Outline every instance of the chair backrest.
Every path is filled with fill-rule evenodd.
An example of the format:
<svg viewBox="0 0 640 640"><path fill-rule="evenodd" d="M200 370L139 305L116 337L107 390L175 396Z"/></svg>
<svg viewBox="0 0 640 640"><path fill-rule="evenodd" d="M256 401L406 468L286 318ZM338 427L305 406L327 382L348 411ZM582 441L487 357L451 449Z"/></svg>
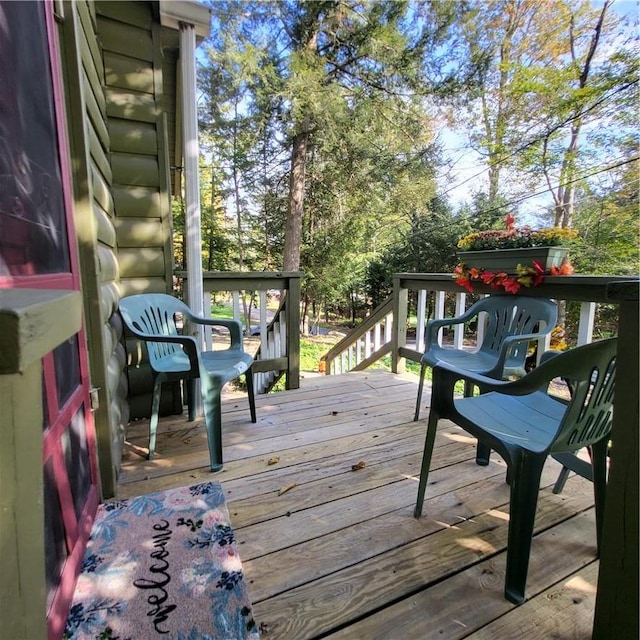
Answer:
<svg viewBox="0 0 640 640"><path fill-rule="evenodd" d="M617 338L611 338L572 349L557 356L543 366L539 367L549 380L560 377L570 381L572 389L572 396L551 450L552 453L575 450L589 445L600 440L610 432L612 423L617 345Z"/></svg>
<svg viewBox="0 0 640 640"><path fill-rule="evenodd" d="M119 310L125 324L135 336L143 339L150 335L179 335L178 328L176 324L176 315L181 313L185 320L191 315L189 308L183 302L172 296L165 294L137 294L121 298L119 305ZM145 341L152 366L158 360L182 351L181 345L174 343Z"/></svg>
<svg viewBox="0 0 640 640"><path fill-rule="evenodd" d="M495 295L482 299L473 305L469 311L486 312L488 319L483 340L479 350L487 353L498 354L506 337L534 333L547 334L554 328L557 322L557 305L552 301L547 299L513 295ZM528 351L528 344L524 342L515 344L511 350L505 366L523 365Z"/></svg>

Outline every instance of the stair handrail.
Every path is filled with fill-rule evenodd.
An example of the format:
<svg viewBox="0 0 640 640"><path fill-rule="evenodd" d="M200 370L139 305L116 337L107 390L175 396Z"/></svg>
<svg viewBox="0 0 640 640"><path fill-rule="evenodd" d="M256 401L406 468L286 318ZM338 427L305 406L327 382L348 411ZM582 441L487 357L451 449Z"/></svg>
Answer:
<svg viewBox="0 0 640 640"><path fill-rule="evenodd" d="M383 323L393 311L393 296L389 296L361 323L355 327L325 354L320 359L320 370L329 376L332 371L332 363L340 356L356 345L359 340L378 325ZM392 343L390 330L387 340L377 349L366 357L359 361L349 370L360 370L366 368L390 352Z"/></svg>

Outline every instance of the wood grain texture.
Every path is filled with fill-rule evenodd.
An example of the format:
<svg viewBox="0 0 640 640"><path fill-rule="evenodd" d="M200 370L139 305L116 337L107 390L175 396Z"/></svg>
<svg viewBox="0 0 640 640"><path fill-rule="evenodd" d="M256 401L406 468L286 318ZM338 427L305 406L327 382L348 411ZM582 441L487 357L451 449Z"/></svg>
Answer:
<svg viewBox="0 0 640 640"><path fill-rule="evenodd" d="M214 476L224 488L261 636L266 639L423 640L431 638L461 638L487 629L487 637L526 637L511 634L512 627L535 628L538 637L579 637L593 616L593 598L587 597L572 605L577 576L587 590L593 587L596 550L592 487L585 479L572 476L560 496L550 491L561 467L550 459L543 473L528 585L529 602L517 608L504 599L503 590L509 495L504 463L495 455L487 468L475 465L475 440L451 423L440 423L422 518L413 517L427 416L419 422L411 421L417 389L417 376L368 371L337 376L303 376L301 389L257 397L257 424L250 424L246 397L229 390L223 403L224 470ZM119 498L211 479L202 420L188 423L184 415L160 420L157 460L143 459L147 421L131 425L118 494Z"/></svg>

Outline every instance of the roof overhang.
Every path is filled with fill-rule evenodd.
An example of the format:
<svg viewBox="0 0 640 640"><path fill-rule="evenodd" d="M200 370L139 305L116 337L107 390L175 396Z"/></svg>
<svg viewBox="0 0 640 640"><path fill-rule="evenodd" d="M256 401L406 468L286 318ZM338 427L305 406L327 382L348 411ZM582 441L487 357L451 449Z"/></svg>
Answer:
<svg viewBox="0 0 640 640"><path fill-rule="evenodd" d="M196 39L200 41L208 36L210 32L210 22L211 12L209 8L201 4L187 0L158 0L160 23L162 26L177 30L180 30L180 23L190 24L194 26L196 35Z"/></svg>

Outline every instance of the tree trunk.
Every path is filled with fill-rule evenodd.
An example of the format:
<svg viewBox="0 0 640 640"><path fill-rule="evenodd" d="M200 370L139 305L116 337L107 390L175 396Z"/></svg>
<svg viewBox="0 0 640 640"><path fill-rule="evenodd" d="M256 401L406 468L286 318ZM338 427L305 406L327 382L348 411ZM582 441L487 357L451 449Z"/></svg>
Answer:
<svg viewBox="0 0 640 640"><path fill-rule="evenodd" d="M572 227L576 186L574 181L575 159L579 143L579 137L582 125L582 118L577 116L572 124L570 140L564 155L557 193L554 197L555 205L555 226ZM583 90L587 84L592 63L598 47L606 13L611 0L605 0L598 19L578 81L579 90ZM576 64L575 44L572 19L570 27L570 44L572 60Z"/></svg>
<svg viewBox="0 0 640 640"><path fill-rule="evenodd" d="M283 257L283 271L298 271L300 267L300 251L302 236L302 225L304 206L305 182L305 170L309 131L309 119L305 118L301 131L294 136L292 148L290 183L289 208L286 224Z"/></svg>
<svg viewBox="0 0 640 640"><path fill-rule="evenodd" d="M237 129L238 115L238 104L236 100L234 105L235 111L233 135L233 156L234 160L232 173L235 203L237 228L237 234L238 268L241 272L244 268L244 253L242 229L242 215L240 199L240 193L237 158L238 158L238 133Z"/></svg>

